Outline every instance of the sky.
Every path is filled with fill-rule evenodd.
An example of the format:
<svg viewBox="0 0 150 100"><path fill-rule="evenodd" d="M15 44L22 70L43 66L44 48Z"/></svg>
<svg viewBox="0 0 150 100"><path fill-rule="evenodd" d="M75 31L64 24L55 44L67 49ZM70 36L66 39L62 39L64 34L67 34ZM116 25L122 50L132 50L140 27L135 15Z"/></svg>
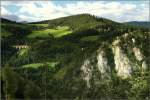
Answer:
<svg viewBox="0 0 150 100"><path fill-rule="evenodd" d="M27 21L29 22L46 20L55 19L60 17L64 17L72 15L87 13L93 15L110 19L114 21L120 22L137 21L148 21L149 19L149 1L147 0L137 0L133 1L133 0L124 1L114 0L112 1L108 0L102 1L94 0L96 1L89 0L85 1L85 0L80 1L74 0L75 1L57 0L53 1L55 0L47 1L49 0L37 1L16 1L12 0L14 1L1 1L1 17L9 19L15 21Z"/></svg>

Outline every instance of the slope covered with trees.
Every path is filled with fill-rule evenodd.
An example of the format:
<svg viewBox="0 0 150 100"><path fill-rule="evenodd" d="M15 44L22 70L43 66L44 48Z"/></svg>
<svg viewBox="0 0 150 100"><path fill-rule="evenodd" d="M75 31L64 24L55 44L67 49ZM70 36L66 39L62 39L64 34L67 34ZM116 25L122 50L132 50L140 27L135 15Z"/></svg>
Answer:
<svg viewBox="0 0 150 100"><path fill-rule="evenodd" d="M2 87L2 98L7 99L68 99L78 99L76 100L85 99L115 99L144 100L148 99L149 90L148 87L148 79L149 71L147 67L149 63L149 38L150 34L148 28L141 28L127 25L119 23L103 18L99 18L91 15L84 14L77 15L50 20L40 22L28 23L18 23L6 21L2 21L1 28L3 31L0 33L5 35L7 32L11 35L2 36L2 47L2 71L1 79Z"/></svg>
<svg viewBox="0 0 150 100"><path fill-rule="evenodd" d="M139 27L143 27L148 28L150 27L150 22L142 22L133 21L129 22L124 23L130 25L131 25Z"/></svg>

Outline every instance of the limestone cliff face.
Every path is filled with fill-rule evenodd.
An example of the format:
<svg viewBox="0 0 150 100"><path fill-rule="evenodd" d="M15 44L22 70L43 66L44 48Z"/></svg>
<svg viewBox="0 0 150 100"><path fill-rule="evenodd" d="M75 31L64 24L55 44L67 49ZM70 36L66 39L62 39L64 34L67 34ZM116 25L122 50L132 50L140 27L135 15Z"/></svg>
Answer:
<svg viewBox="0 0 150 100"><path fill-rule="evenodd" d="M144 69L145 71L147 68L147 64L145 60L145 58L140 49L135 46L134 47L136 40L133 38L128 38L129 35L126 33L120 38L121 37L116 37L116 38L111 44L107 45L106 44L106 48L110 48L112 52L113 60L110 61L114 61L108 63L109 59L112 59L105 55L107 54L107 53L104 48L100 47L96 52L98 53L93 55L95 56L94 57L89 59L86 59L83 63L81 67L81 70L83 74L82 76L83 78L87 83L87 87L90 87L90 84L93 77L91 77L95 74L93 70L97 69L96 70L101 74L99 74L100 79L99 82L102 79L111 79L112 69L113 67L115 71L117 76L124 79L130 77L132 77L132 73L135 72L133 71L139 68L139 65L136 63L139 62L141 63L140 68ZM131 46L130 51L127 47L128 52L129 51L133 53L133 55L130 55L130 57L134 58L136 61L131 60L131 58L129 58L129 54L126 53L120 44L122 41L122 39L132 39L128 41L128 43L130 42L131 43L130 48ZM96 59L97 63L96 61L95 64L91 63L92 61L92 59ZM109 64L112 63L113 63L113 66ZM126 43L125 45L127 45Z"/></svg>
<svg viewBox="0 0 150 100"><path fill-rule="evenodd" d="M97 66L99 71L100 71L102 79L103 78L110 78L109 74L110 72L110 66L108 64L108 60L107 60L105 52L101 50L101 51L98 52L97 59Z"/></svg>
<svg viewBox="0 0 150 100"><path fill-rule="evenodd" d="M91 60L95 58L88 59L87 59L84 61L82 66L81 67L81 71L83 72L82 75L83 79L86 81L87 85L87 87L91 88L90 87L90 80L92 79L92 75L95 74L93 70L94 70L94 67L96 71L97 70L100 74L101 79L110 79L110 65L109 67L108 62L104 51L102 50L98 50L97 55L94 56L96 56L97 64L96 62L93 66L92 62L93 61ZM95 64L95 68L94 66Z"/></svg>
<svg viewBox="0 0 150 100"><path fill-rule="evenodd" d="M83 79L86 81L87 85L87 87L90 87L90 80L92 76L93 65L92 67L91 63L89 59L86 59L81 67L81 71L83 72L82 75Z"/></svg>
<svg viewBox="0 0 150 100"><path fill-rule="evenodd" d="M142 61L144 57L139 48L135 47L134 46L133 51L135 56L138 61Z"/></svg>
<svg viewBox="0 0 150 100"><path fill-rule="evenodd" d="M95 70L97 70L98 71L101 78L102 79L110 79L110 65L109 67L108 62L104 51L102 50L98 50L97 52L97 56L96 54L95 56L97 61L98 62L93 65L92 60L95 59L95 58L87 59L84 61L82 66L81 67L81 71L83 72L82 75L83 79L86 81L88 89L89 87L90 89L90 80L92 79L92 75L95 74L94 71Z"/></svg>
<svg viewBox="0 0 150 100"><path fill-rule="evenodd" d="M129 59L127 57L123 52L119 46L114 46L116 47L113 47L114 58L115 62L115 68L117 72L117 75L123 78L127 78L128 77L131 75L132 69L131 63Z"/></svg>
<svg viewBox="0 0 150 100"><path fill-rule="evenodd" d="M123 78L127 78L127 77L131 76L132 68L130 60L128 58L119 45L119 44L121 40L118 38L116 39L118 40L113 41L112 46L113 44L112 48L114 56L115 70L117 71L117 75Z"/></svg>
<svg viewBox="0 0 150 100"><path fill-rule="evenodd" d="M140 49L136 47L134 47L133 50L133 52L137 60L142 63L142 64L141 68L145 70L147 69L147 65L145 60L144 62L144 58L145 58L143 54L142 54Z"/></svg>

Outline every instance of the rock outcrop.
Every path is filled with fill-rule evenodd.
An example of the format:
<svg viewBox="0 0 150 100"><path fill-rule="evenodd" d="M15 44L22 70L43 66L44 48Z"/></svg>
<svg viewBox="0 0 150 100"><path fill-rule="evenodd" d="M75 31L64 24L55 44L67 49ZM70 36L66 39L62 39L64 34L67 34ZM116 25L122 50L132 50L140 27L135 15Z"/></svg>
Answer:
<svg viewBox="0 0 150 100"><path fill-rule="evenodd" d="M100 79L100 80L102 79L106 80L107 79L111 79L112 71L111 67L112 68L114 68L114 72L116 72L116 75L123 79L130 77L135 70L139 69L139 67L145 70L147 69L147 65L145 59L145 58L140 49L136 47L132 47L134 44L135 46L135 39L133 38L128 38L128 32L121 37L116 37L116 39L112 42L111 46L107 44L106 47L107 48L102 48L103 46L100 47L97 51L97 55L95 54L93 58L85 60L82 66L81 65L81 70L83 73L83 78L87 83L87 87L90 87L90 81L93 77L94 73L95 74L93 70L94 70L98 71ZM130 55L130 58L128 53L127 55L127 51L126 53L123 47L122 49L121 43L125 43L124 45L128 46L128 42L130 44L132 45L130 47L125 50L127 50L131 49L130 53L132 53L135 55ZM112 55L113 60L109 60L109 59L112 59L105 55L107 54L105 53L109 53L104 50L109 47L110 48L111 48ZM132 39L127 42L127 43L121 41L123 40L120 39L124 39L125 42L126 40L127 39ZM93 65L92 60L92 59L96 59L97 63L96 61ZM109 62L108 64L108 61L112 61L114 62ZM136 62L140 62L140 66L138 63ZM110 65L110 63L113 63L113 65ZM135 59L135 63L133 60L134 59ZM102 45L104 45L103 43ZM131 58L133 57L133 59Z"/></svg>
<svg viewBox="0 0 150 100"><path fill-rule="evenodd" d="M81 67L81 71L83 72L82 75L83 79L86 81L88 89L89 87L90 89L90 80L92 76L93 65L92 67L90 60L88 58L87 61L86 59Z"/></svg>
<svg viewBox="0 0 150 100"><path fill-rule="evenodd" d="M143 59L145 58L143 54L142 54L140 49L136 47L133 48L133 52L135 56L135 57L138 61L142 63L141 69L142 68L144 70L148 69L147 68L147 65L145 60Z"/></svg>
<svg viewBox="0 0 150 100"><path fill-rule="evenodd" d="M101 50L101 52L100 50L97 56L97 65L99 72L100 70L101 76L103 79L106 78L110 78L110 74L109 76L110 72L110 65L109 67L108 63L105 52Z"/></svg>
<svg viewBox="0 0 150 100"><path fill-rule="evenodd" d="M123 78L127 78L127 77L131 76L132 68L131 63L129 59L127 57L123 52L119 46L115 46L117 47L113 47L114 58L115 62L115 70L117 71L117 75Z"/></svg>
<svg viewBox="0 0 150 100"><path fill-rule="evenodd" d="M144 57L139 48L135 47L133 48L133 52L135 56L138 61L142 61Z"/></svg>

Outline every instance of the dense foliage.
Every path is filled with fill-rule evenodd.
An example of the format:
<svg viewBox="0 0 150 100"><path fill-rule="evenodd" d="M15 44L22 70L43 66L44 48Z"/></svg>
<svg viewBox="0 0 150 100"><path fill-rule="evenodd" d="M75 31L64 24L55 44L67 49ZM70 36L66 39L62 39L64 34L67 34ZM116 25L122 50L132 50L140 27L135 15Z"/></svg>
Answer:
<svg viewBox="0 0 150 100"><path fill-rule="evenodd" d="M132 33L134 34L129 34L129 38L121 38L121 42L120 45L128 55L130 59L134 61L130 51L133 46L132 41L130 40L134 37L137 41L134 46L139 47L142 51L144 55L147 63L149 58L149 37L150 35L147 28L139 28L122 24L106 19L93 16L86 14L79 14L81 15L72 16L45 21L34 23L30 23L24 24L3 20L1 26L3 35L9 33L9 35L2 36L1 41L2 64L1 77L2 93L2 98L10 100L13 99L29 99L27 100L36 99L75 99L79 100L84 99L115 99L144 100L148 100L149 89L148 86L149 78L148 80L149 71L145 70L139 70L133 73L132 77L125 79L118 77L114 68L114 60L112 51L110 48L112 42L118 37L120 37L126 33ZM86 83L81 76L82 71L80 69L81 65L83 64L84 60L91 57L95 54L99 47L103 48L107 54L106 57L109 58L108 62L111 67L111 80L101 80L101 75L95 68L94 72L93 79L90 84L92 84L90 88L87 87ZM31 38L27 37L34 31L36 33L44 33L52 29L59 31L59 27L68 26L71 31L71 33L63 35L56 37L50 32L44 36ZM29 47L20 49L13 47L20 45L26 45ZM94 60L93 65L98 61ZM97 80L97 84L93 83ZM63 34L62 32L57 34Z"/></svg>

